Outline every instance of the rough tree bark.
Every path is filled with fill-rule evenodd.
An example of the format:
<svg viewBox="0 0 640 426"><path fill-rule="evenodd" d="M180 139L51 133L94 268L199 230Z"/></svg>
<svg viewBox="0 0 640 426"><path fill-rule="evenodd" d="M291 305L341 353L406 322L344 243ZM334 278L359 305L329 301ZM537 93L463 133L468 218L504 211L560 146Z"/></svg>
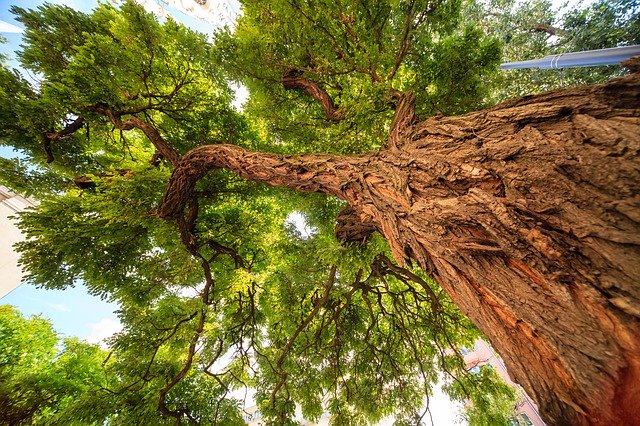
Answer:
<svg viewBox="0 0 640 426"><path fill-rule="evenodd" d="M640 74L635 74L598 86L575 88L512 101L486 110L457 117L436 117L417 123L411 108L413 96L401 99L387 148L376 154L357 156L310 155L287 157L251 152L229 145L201 146L182 158L176 169L158 214L168 218L180 216L198 178L212 168L227 168L246 178L271 184L330 194L345 199L364 225L373 226L387 238L397 261L415 260L430 273L489 339L505 361L511 375L537 402L548 424L639 424L640 390L640 126Z"/></svg>

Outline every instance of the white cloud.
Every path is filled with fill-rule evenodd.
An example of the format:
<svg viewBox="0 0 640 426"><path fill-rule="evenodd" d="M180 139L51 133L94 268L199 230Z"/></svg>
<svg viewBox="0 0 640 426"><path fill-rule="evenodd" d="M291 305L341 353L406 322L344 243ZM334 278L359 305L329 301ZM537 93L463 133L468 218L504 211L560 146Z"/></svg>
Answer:
<svg viewBox="0 0 640 426"><path fill-rule="evenodd" d="M3 33L20 33L24 30L23 29L17 26L4 21L0 20L0 32Z"/></svg>
<svg viewBox="0 0 640 426"><path fill-rule="evenodd" d="M70 311L69 307L65 304L61 303L57 304L50 304L49 306L54 310L60 312L70 312Z"/></svg>
<svg viewBox="0 0 640 426"><path fill-rule="evenodd" d="M90 334L84 339L90 343L99 344L103 344L103 340L122 330L122 325L119 321L112 318L104 318L96 323L89 323L88 326L90 329Z"/></svg>

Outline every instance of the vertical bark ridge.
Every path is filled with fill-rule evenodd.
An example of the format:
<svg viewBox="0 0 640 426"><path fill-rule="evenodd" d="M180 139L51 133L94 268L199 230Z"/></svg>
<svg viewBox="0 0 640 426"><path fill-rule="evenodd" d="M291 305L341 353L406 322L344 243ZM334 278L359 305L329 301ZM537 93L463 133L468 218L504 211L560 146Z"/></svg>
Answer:
<svg viewBox="0 0 640 426"><path fill-rule="evenodd" d="M388 147L390 149L398 148L404 139L404 133L416 122L415 107L416 98L413 92L395 94L397 101L396 108L389 136Z"/></svg>

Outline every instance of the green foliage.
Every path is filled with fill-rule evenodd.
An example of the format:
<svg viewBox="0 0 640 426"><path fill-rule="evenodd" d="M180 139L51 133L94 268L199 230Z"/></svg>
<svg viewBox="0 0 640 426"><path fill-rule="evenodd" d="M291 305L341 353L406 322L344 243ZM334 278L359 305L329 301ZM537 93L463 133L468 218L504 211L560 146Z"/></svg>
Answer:
<svg viewBox="0 0 640 426"><path fill-rule="evenodd" d="M414 91L419 115L460 114L489 104L507 94L528 93L558 84L558 78L499 76L495 70L503 45L506 59L527 59L550 51L546 35L526 29L534 22L555 23L549 4L541 1L516 5L508 0L480 4L455 0L377 1L354 2L281 0L268 2L247 1L235 30L221 30L210 39L171 20L159 22L130 0L118 8L104 4L88 15L63 6L45 5L35 10L12 8L26 28L20 59L23 67L40 79L36 87L14 70L0 69L0 144L17 148L21 160L0 159L0 184L37 197L40 206L19 216L27 240L19 245L28 282L44 288L64 288L82 281L92 294L117 302L123 331L109 340L109 360L99 348L70 340L58 351L58 338L41 319L22 320L5 308L6 324L2 326L2 396L21 418L61 424L137 424L143 418L151 424L240 424L243 388L253 387L265 424L294 424L297 407L310 420L330 412L333 425L369 424L393 414L399 424L415 424L420 418L421 404L443 373L454 380L447 389L455 398L472 400L467 416L482 425L506 421L513 394L488 371L467 375L456 349L471 344L480 335L435 282L421 272L392 262L386 242L376 233L366 243L343 246L335 239L335 218L345 205L336 199L287 191L253 183L218 169L200 178L185 217L171 223L155 214L177 161L172 159L204 144L231 143L252 149L285 154L308 152L360 153L374 150L386 144L399 91ZM566 17L567 43L586 43L583 27L626 28L615 33L615 43L631 42L637 36L636 3L620 2L605 10L594 7ZM333 101L344 119L333 123L307 92L284 89L283 77L290 72L316 83ZM232 109L229 82L244 83L251 94L242 114ZM306 236L289 221L295 212L312 231ZM16 399L23 389L29 389L29 399ZM63 375L65 369L75 372L73 379Z"/></svg>
<svg viewBox="0 0 640 426"><path fill-rule="evenodd" d="M640 3L636 0L600 0L583 9L572 9L563 16L563 27L567 31L566 42L575 50L587 50L628 45L640 44Z"/></svg>
<svg viewBox="0 0 640 426"><path fill-rule="evenodd" d="M486 94L482 76L495 70L500 51L498 43L471 24L459 26L460 1L456 0L434 1L327 1L311 2L281 0L269 3L246 1L234 33L228 31L216 34L216 54L231 78L247 85L251 95L244 111L254 120L262 122L269 139L282 151L316 151L344 153L366 152L384 145L393 113L392 94L399 90L416 92L420 113L425 116L438 113L459 114L483 106ZM302 91L285 90L282 84L283 75L295 69L306 78L318 83L346 115L338 124L326 122L322 107Z"/></svg>
<svg viewBox="0 0 640 426"><path fill-rule="evenodd" d="M547 55L586 50L591 50L636 44L640 43L640 6L637 0L601 0L584 7L574 7L560 14L548 0L518 2L511 0L490 0L481 2L467 1L463 14L468 21L478 25L503 43L503 62L519 61L541 58ZM488 75L494 102L518 96L533 94L562 87L601 82L621 74L620 66L592 67L553 70L527 69L506 71L501 74Z"/></svg>
<svg viewBox="0 0 640 426"><path fill-rule="evenodd" d="M95 346L84 343L72 338L59 340L48 321L38 317L24 318L15 308L4 304L0 308L0 403L2 407L2 424L57 424L65 418L84 424L98 424L104 418L99 415L92 415L89 410L80 410L81 402L88 393L97 391L109 383L103 368L103 362L107 357L107 353Z"/></svg>
<svg viewBox="0 0 640 426"><path fill-rule="evenodd" d="M495 426L502 425L506 426L513 425L516 420L517 391L500 380L495 371L490 365L484 365L475 373L470 373L451 381L448 387L451 397L467 402L464 411L464 418L470 426ZM473 386L482 388L483 392L468 393L465 388Z"/></svg>

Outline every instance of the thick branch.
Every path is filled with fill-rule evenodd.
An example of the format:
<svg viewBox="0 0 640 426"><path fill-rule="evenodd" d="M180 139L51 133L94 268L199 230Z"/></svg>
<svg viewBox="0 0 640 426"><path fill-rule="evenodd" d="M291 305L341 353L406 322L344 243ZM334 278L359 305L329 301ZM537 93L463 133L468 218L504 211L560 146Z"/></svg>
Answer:
<svg viewBox="0 0 640 426"><path fill-rule="evenodd" d="M44 136L43 147L47 157L47 163L50 163L54 161L53 153L51 147L51 143L55 141L64 139L68 137L74 133L81 128L85 124L85 120L81 117L79 117L72 122L66 125L64 129L60 131L56 132L54 131L46 132Z"/></svg>
<svg viewBox="0 0 640 426"><path fill-rule="evenodd" d="M409 92L403 93L399 92L393 95L398 99L393 122L391 128L389 138L389 147L391 148L400 147L404 132L408 130L410 126L416 123L417 119L415 113L415 104L416 100L414 92Z"/></svg>
<svg viewBox="0 0 640 426"><path fill-rule="evenodd" d="M537 23L539 24L534 25L531 29L536 32L542 32L546 33L551 36L560 36L568 34L569 33L565 30L555 27L554 26L542 23Z"/></svg>
<svg viewBox="0 0 640 426"><path fill-rule="evenodd" d="M220 144L197 147L184 155L174 170L163 200L158 209L158 216L165 218L176 218L180 216L193 192L196 182L209 171L222 168L230 170L242 177L253 181L265 183L273 186L286 187L308 192L318 192L343 197L343 184L351 180L355 163L366 161L365 157L318 155L284 156L250 151L234 145Z"/></svg>
<svg viewBox="0 0 640 426"><path fill-rule="evenodd" d="M290 90L299 89L304 91L316 100L322 107L328 120L335 122L341 121L345 116L345 110L337 107L328 93L316 83L302 76L298 70L289 70L284 76L282 82L285 89Z"/></svg>
<svg viewBox="0 0 640 426"><path fill-rule="evenodd" d="M156 149L161 155L175 166L180 160L180 155L173 149L153 126L145 121L133 116L124 122L121 117L122 114L112 110L110 107L104 104L99 104L88 107L90 111L99 113L106 116L113 124L117 128L121 130L129 130L136 128L142 131L152 143Z"/></svg>

